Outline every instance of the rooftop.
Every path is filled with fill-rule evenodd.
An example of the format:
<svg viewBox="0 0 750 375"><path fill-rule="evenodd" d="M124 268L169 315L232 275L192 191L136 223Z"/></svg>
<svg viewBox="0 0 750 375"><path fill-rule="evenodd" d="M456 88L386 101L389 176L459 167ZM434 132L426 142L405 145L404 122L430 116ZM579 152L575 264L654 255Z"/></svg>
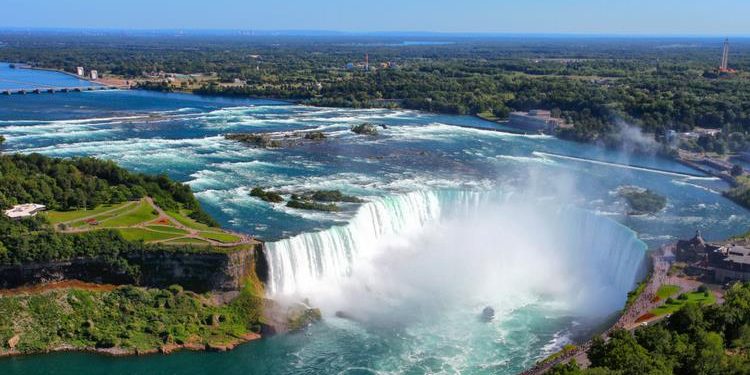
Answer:
<svg viewBox="0 0 750 375"><path fill-rule="evenodd" d="M725 261L742 264L750 264L750 249L743 246L733 244L726 247L722 249L726 255Z"/></svg>
<svg viewBox="0 0 750 375"><path fill-rule="evenodd" d="M10 209L4 211L4 214L8 217L13 219L18 218L30 217L36 215L37 213L46 209L45 205L31 203L14 206Z"/></svg>

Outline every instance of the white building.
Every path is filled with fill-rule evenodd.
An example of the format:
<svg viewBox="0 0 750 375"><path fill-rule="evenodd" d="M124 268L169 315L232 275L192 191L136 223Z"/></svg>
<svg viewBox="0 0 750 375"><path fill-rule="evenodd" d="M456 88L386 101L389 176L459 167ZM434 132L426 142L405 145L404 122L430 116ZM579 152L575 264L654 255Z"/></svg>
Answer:
<svg viewBox="0 0 750 375"><path fill-rule="evenodd" d="M555 130L555 129L563 124L562 120L551 116L551 111L536 109L528 112L512 112L509 116L509 125L518 128L531 131L541 131L550 132Z"/></svg>
<svg viewBox="0 0 750 375"><path fill-rule="evenodd" d="M98 79L98 74L97 70L91 70L90 73L90 77L93 81L94 80Z"/></svg>
<svg viewBox="0 0 750 375"><path fill-rule="evenodd" d="M45 210L47 206L39 204L30 203L28 204L23 204L14 206L10 209L4 211L4 214L8 217L12 219L18 219L30 217L35 216L37 213Z"/></svg>
<svg viewBox="0 0 750 375"><path fill-rule="evenodd" d="M84 68L79 66L79 67L76 68L77 75L83 77L85 75Z"/></svg>

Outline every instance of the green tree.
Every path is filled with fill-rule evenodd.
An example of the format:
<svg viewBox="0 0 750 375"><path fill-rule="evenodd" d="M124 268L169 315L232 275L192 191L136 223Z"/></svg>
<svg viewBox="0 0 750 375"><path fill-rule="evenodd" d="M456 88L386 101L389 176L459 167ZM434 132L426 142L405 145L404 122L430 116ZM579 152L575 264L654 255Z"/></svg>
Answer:
<svg viewBox="0 0 750 375"><path fill-rule="evenodd" d="M605 342L601 339L595 340L589 353L589 358L591 361L591 367L601 367L616 371L624 375L657 374L670 374L671 372L667 365L659 358L653 357L644 347L640 346L631 333L624 330L616 330L610 336L609 340Z"/></svg>

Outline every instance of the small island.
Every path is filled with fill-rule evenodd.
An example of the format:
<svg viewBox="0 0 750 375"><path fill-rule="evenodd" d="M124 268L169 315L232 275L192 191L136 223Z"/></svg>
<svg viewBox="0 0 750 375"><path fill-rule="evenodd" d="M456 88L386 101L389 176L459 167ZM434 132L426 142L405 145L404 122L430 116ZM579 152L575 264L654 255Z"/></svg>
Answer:
<svg viewBox="0 0 750 375"><path fill-rule="evenodd" d="M232 133L224 135L225 139L230 140L236 141L252 146L260 148L280 148L282 145L279 140L272 139L270 135L265 133Z"/></svg>
<svg viewBox="0 0 750 375"><path fill-rule="evenodd" d="M379 133L376 125L371 123L363 123L353 126L351 129L351 131L357 134L362 135L377 136Z"/></svg>
<svg viewBox="0 0 750 375"><path fill-rule="evenodd" d="M365 201L357 197L344 194L338 190L317 190L299 194L291 194L290 199L286 204L287 207L297 209L322 211L327 212L336 212L341 209L336 203L340 202L345 203L364 203ZM254 187L251 191L249 195L270 203L282 203L285 201L283 197L280 193L266 190L260 187Z"/></svg>
<svg viewBox="0 0 750 375"><path fill-rule="evenodd" d="M623 198L624 198L630 209L628 213L630 215L636 215L653 214L662 210L666 205L666 197L660 195L648 189L645 189L633 186L626 186L620 188L618 191L618 195Z"/></svg>

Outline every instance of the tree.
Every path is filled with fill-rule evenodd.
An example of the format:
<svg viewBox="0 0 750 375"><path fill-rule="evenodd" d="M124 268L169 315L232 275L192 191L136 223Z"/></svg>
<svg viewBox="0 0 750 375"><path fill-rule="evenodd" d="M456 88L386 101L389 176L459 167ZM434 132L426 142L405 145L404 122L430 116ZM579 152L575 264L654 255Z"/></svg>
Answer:
<svg viewBox="0 0 750 375"><path fill-rule="evenodd" d="M726 363L726 355L724 351L723 339L717 332L701 332L696 336L695 351L693 355L687 356L685 366L681 369L686 373L699 375L722 374Z"/></svg>
<svg viewBox="0 0 750 375"><path fill-rule="evenodd" d="M671 373L669 367L659 358L653 357L644 347L640 346L631 333L625 330L616 330L611 335L609 340L605 344L604 340L594 340L589 353L589 358L591 361L591 367L600 367L609 369L625 375L654 374L667 374Z"/></svg>
<svg viewBox="0 0 750 375"><path fill-rule="evenodd" d="M2 147L4 143L6 140L4 136L0 135L0 151L2 151Z"/></svg>

